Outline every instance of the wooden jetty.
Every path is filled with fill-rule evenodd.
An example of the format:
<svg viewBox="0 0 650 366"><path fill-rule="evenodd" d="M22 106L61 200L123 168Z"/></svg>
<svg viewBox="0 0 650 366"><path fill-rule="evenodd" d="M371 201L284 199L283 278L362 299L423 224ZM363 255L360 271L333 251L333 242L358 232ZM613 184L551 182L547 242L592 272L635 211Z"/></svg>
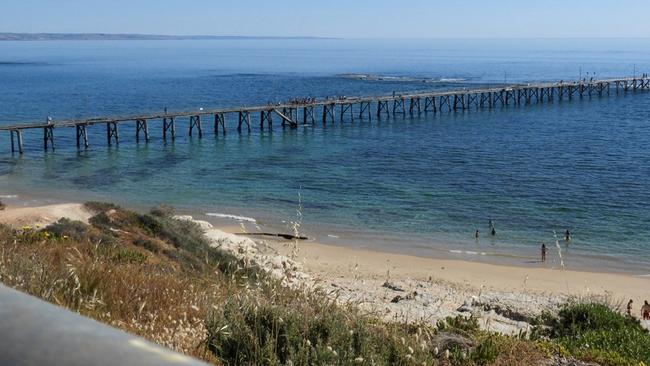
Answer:
<svg viewBox="0 0 650 366"><path fill-rule="evenodd" d="M645 76L598 80L504 85L497 87L409 93L379 96L315 99L305 103L288 103L276 105L267 105L178 112L168 112L116 117L106 117L77 120L54 121L49 119L44 123L34 123L0 126L0 131L10 132L11 152L24 153L23 130L43 129L43 146L46 151L55 148L55 129L72 128L76 129L76 143L78 148L89 148L88 128L97 125L105 125L108 146L120 143L119 126L125 123L135 123L135 139L146 142L150 141L149 122L162 122L162 137L165 141L176 137L176 122L180 119L189 119L188 135L204 136L203 123L207 120L213 121L213 134L226 133L226 116L237 117L237 130L241 133L243 129L251 132L251 114L259 114L259 130L273 130L273 116L279 117L283 126L296 127L315 123L318 118L324 123L339 121L371 120L373 114L378 118L411 114L451 112L473 109L480 110L511 106L518 106L588 97L650 90L650 78Z"/></svg>

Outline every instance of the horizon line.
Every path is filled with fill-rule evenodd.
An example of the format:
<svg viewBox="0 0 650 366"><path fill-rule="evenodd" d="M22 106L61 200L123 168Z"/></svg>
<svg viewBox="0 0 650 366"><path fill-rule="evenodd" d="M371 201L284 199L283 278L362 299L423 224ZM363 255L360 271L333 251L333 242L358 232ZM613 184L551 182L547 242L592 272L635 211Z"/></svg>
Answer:
<svg viewBox="0 0 650 366"><path fill-rule="evenodd" d="M0 32L0 41L10 41L33 40L37 41L58 40L99 40L103 39L110 40L197 40L240 39L271 39L336 40L560 40L583 39L595 40L620 39L650 39L650 36L544 36L522 37L422 37L415 36L411 37L346 37L324 36L294 35L287 36L273 35L266 36L262 35L218 35L196 34L167 34L130 32L122 33L92 32Z"/></svg>

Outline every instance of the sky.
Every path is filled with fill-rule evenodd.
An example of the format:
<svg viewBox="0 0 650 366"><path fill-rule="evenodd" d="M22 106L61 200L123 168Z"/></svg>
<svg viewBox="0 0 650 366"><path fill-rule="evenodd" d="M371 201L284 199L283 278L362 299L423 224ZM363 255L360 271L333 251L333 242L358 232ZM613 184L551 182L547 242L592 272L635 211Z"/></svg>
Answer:
<svg viewBox="0 0 650 366"><path fill-rule="evenodd" d="M2 0L0 7L0 32L101 33L133 33L183 35L295 36L337 37L346 38L479 38L596 37L650 37L650 24L644 15L650 14L650 0L443 0L247 0L228 1L216 0Z"/></svg>

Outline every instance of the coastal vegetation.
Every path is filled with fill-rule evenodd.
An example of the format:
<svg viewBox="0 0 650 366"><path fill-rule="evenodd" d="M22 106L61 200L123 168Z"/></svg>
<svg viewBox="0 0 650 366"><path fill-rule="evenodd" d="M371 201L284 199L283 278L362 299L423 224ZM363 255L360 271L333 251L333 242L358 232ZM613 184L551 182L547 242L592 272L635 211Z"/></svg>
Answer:
<svg viewBox="0 0 650 366"><path fill-rule="evenodd" d="M463 316L442 320L435 324L420 322L385 322L373 314L365 313L353 304L341 303L334 295L319 288L288 287L255 266L209 245L200 226L192 222L173 219L173 209L161 207L144 214L135 213L107 203L89 202L86 207L96 213L90 220L90 224L63 219L45 228L12 228L0 225L0 282L48 301L143 337L162 345L215 364L372 365L412 364L441 365L540 365L572 358L608 365L642 365L650 359L650 336L638 323L601 304L569 303L556 314L546 313L540 316L532 333L513 337L482 331L476 318Z"/></svg>

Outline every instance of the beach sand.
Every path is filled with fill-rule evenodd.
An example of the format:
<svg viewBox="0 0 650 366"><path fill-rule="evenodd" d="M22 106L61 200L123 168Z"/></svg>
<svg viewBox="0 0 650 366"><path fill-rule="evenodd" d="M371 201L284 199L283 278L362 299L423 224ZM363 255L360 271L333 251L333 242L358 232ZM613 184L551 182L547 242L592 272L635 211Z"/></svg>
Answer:
<svg viewBox="0 0 650 366"><path fill-rule="evenodd" d="M322 289L338 301L358 304L361 308L388 320L434 322L447 316L455 316L459 314L476 314L485 329L511 334L527 330L533 317L545 310L554 310L569 299L594 299L623 307L630 298L634 300L634 315L638 316L639 309L644 299L650 299L650 278L622 274L575 271L544 268L543 264L535 263L527 267L488 264L458 260L426 258L367 250L325 245L313 242L280 240L260 237L249 237L242 233L246 228L235 224L217 228L206 222L193 220L201 224L213 246L226 250L251 263L257 264L292 286ZM93 215L80 204L70 203L35 207L8 207L0 213L0 223L18 227L42 227L64 217L85 222ZM192 220L192 216L183 216L178 219Z"/></svg>
<svg viewBox="0 0 650 366"><path fill-rule="evenodd" d="M529 330L529 322L544 310L554 311L568 300L591 300L605 302L623 311L629 299L634 300L633 315L639 317L640 307L645 299L650 299L650 278L617 273L576 271L549 268L540 263L533 263L528 267L489 264L459 260L426 258L367 250L327 245L312 242L265 240L264 245L283 257L289 258L320 287L345 301L350 301L388 320L407 321L434 321L463 313L479 315L484 328L508 334L516 334L521 330ZM241 234L242 229L231 226L218 229ZM650 321L645 326L650 329Z"/></svg>
<svg viewBox="0 0 650 366"><path fill-rule="evenodd" d="M84 208L83 204L75 203L65 203L61 204L56 204L32 207L14 206L7 206L4 210L0 211L0 223L17 228L28 226L34 228L41 228L55 222L64 217L77 221L81 221L87 223L89 218L94 214Z"/></svg>

